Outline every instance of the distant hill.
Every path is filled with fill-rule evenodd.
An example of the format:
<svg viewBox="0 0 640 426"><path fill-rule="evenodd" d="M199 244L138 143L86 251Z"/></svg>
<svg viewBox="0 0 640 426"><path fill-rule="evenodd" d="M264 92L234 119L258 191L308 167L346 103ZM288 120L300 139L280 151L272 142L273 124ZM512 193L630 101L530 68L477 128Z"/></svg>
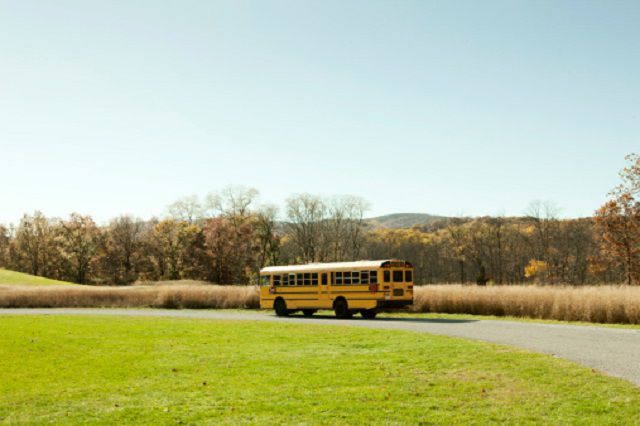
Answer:
<svg viewBox="0 0 640 426"><path fill-rule="evenodd" d="M366 219L364 221L374 228L388 228L392 229L405 228L410 228L417 225L427 225L440 220L446 219L446 216L437 216L424 213L397 213Z"/></svg>
<svg viewBox="0 0 640 426"><path fill-rule="evenodd" d="M13 271L0 268L0 286L5 285L24 285L35 286L58 285L76 285L68 282L54 280L43 277Z"/></svg>

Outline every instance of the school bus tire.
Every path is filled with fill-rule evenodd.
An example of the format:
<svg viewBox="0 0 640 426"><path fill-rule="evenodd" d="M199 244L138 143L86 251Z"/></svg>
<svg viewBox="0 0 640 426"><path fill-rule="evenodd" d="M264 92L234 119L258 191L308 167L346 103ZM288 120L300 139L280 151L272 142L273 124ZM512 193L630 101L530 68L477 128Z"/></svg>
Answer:
<svg viewBox="0 0 640 426"><path fill-rule="evenodd" d="M287 309L285 300L283 298L279 297L274 302L274 309L277 316L286 316L289 314L289 310Z"/></svg>
<svg viewBox="0 0 640 426"><path fill-rule="evenodd" d="M338 297L333 304L334 311L337 318L346 319L352 317L353 313L349 309L347 300L343 297Z"/></svg>
<svg viewBox="0 0 640 426"><path fill-rule="evenodd" d="M363 318L368 319L375 319L377 313L376 309L363 309L365 310L361 310L360 312Z"/></svg>

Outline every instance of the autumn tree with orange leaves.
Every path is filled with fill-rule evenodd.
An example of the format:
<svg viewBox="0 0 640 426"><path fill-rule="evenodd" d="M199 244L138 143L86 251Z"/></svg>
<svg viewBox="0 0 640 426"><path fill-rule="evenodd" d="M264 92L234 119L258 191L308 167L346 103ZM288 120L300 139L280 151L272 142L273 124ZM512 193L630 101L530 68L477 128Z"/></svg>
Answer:
<svg viewBox="0 0 640 426"><path fill-rule="evenodd" d="M640 202L638 198L640 194L640 155L633 154L626 157L630 164L619 173L623 182L610 193L610 199L596 213L596 222L599 226L603 234L603 253L608 256L610 260L624 268L626 281L629 284L640 284Z"/></svg>

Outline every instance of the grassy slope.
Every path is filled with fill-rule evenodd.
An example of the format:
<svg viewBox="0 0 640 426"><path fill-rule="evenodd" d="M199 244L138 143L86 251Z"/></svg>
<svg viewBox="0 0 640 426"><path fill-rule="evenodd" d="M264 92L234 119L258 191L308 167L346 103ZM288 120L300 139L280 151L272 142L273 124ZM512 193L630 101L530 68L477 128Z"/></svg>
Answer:
<svg viewBox="0 0 640 426"><path fill-rule="evenodd" d="M50 279L38 276L13 271L0 268L0 285L31 285L35 286L50 285L73 285L72 283Z"/></svg>
<svg viewBox="0 0 640 426"><path fill-rule="evenodd" d="M493 422L561 424L571 423L602 424L633 423L640 415L640 390L619 379L606 377L563 360L512 349L459 339L402 332L288 324L142 318L58 317L6 317L0 319L0 421L33 423L42 422L146 423L247 422L276 424L285 423L482 423Z"/></svg>

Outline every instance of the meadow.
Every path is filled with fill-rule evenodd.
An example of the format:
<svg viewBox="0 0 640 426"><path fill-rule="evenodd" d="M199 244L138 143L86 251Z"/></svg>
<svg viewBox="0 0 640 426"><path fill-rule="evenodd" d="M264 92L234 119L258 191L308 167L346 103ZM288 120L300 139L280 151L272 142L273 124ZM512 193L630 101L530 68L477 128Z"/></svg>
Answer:
<svg viewBox="0 0 640 426"><path fill-rule="evenodd" d="M458 423L565 424L631 424L640 417L640 389L622 380L608 377L564 360L480 342L405 332L294 324L178 319L69 316L2 316L0 326L0 422L39 424L50 423L149 424L190 423L319 424L336 423L447 424Z"/></svg>
<svg viewBox="0 0 640 426"><path fill-rule="evenodd" d="M525 286L521 285L480 287L473 285L448 285L416 286L412 312L423 313L464 314L490 316L616 324L640 324L640 287L630 286ZM254 309L259 307L258 289L254 286L225 286L206 284L195 281L164 281L157 283L140 283L144 285L117 287L69 285L46 285L10 286L0 285L0 308L77 307L135 307L193 309Z"/></svg>
<svg viewBox="0 0 640 426"><path fill-rule="evenodd" d="M0 285L10 285L33 286L67 285L75 285L71 283L28 274L0 268Z"/></svg>
<svg viewBox="0 0 640 426"><path fill-rule="evenodd" d="M623 324L640 324L640 287L636 286L545 286L524 285L483 287L471 285L431 285L418 287L415 293L413 310L417 312L435 312L439 313L502 316L600 323Z"/></svg>
<svg viewBox="0 0 640 426"><path fill-rule="evenodd" d="M0 286L0 308L51 308L74 307L102 307L106 308L123 307L137 307L183 309L246 309L259 307L259 299L257 288L253 286L226 286L193 284L175 285L110 287L104 286L54 286L40 287L18 286Z"/></svg>

